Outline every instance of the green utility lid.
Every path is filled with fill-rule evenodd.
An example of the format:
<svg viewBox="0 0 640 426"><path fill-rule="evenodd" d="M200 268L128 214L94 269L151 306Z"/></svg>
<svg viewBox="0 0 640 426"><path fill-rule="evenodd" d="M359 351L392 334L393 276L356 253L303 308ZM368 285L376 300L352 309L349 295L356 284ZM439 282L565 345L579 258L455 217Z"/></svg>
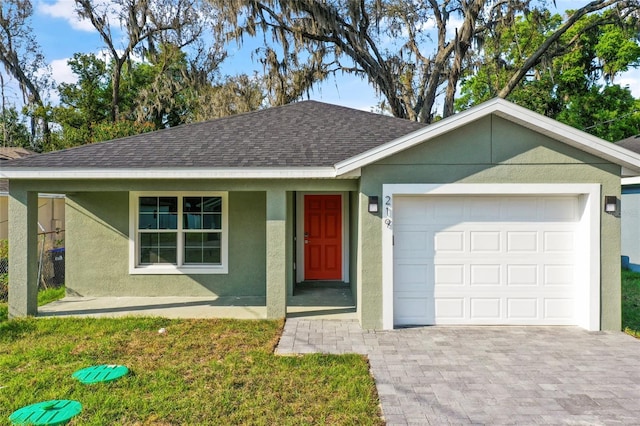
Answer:
<svg viewBox="0 0 640 426"><path fill-rule="evenodd" d="M106 364L102 365L92 366L76 371L71 375L82 383L89 384L101 382L107 382L115 380L127 374L129 370L126 366L120 365L113 365Z"/></svg>
<svg viewBox="0 0 640 426"><path fill-rule="evenodd" d="M50 400L23 407L10 415L9 420L16 425L59 425L67 423L73 417L80 413L82 409L80 402L69 400Z"/></svg>

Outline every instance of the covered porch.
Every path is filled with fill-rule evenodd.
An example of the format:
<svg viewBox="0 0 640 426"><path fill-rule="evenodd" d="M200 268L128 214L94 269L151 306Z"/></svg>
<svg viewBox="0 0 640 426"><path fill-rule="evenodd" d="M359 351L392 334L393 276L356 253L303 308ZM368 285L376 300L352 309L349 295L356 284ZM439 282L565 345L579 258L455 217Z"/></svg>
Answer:
<svg viewBox="0 0 640 426"><path fill-rule="evenodd" d="M222 318L245 319L267 319L266 299L258 297L229 297L225 298L205 297L89 297L67 296L65 298L40 307L37 316L42 317L109 317L140 316L157 316L167 318ZM316 319L336 319L357 320L355 303L349 286L343 283L301 283L293 296L288 297L285 317Z"/></svg>
<svg viewBox="0 0 640 426"><path fill-rule="evenodd" d="M356 283L357 227L360 204L356 180L300 180L286 179L266 181L254 180L164 181L160 183L148 181L98 180L89 182L72 179L54 181L12 180L9 204L11 226L10 235L10 278L9 317L36 316L97 316L151 315L180 318L260 318L309 317L357 319L356 301L357 297ZM146 276L132 273L129 265L132 216L125 202L134 191L152 191L160 186L163 191L176 191L181 188L197 191L214 189L228 192L230 205L229 254L228 273L211 276L182 274ZM346 259L342 279L333 281L307 281L299 271L305 244L300 224L304 217L299 205L305 194L343 194L344 209ZM37 308L37 229L35 222L38 193L49 192L53 189L68 196L69 223L66 241L67 281L67 297L43 307ZM247 273L247 259L237 260L250 249L254 251L251 263L254 271ZM248 246L249 231L259 234ZM255 224L248 231L238 221ZM158 294L149 294L149 289L156 288ZM253 284L247 286L248 276Z"/></svg>

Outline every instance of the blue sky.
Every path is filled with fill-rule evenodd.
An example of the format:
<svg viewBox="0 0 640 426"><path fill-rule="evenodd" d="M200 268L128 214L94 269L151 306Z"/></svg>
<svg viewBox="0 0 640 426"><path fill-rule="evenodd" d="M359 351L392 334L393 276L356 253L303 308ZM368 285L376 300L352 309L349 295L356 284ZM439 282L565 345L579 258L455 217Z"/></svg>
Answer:
<svg viewBox="0 0 640 426"><path fill-rule="evenodd" d="M74 76L65 62L76 52L97 53L105 49L99 36L88 21L82 21L74 14L74 0L33 0L34 12L32 26L47 61L50 65L56 82L74 82ZM378 103L380 99L366 81L350 75L340 75L329 79L311 93L311 99L342 105L364 110L372 110ZM222 74L246 73L250 75L255 71L262 71L260 63L251 62L249 47L240 48L231 43L228 47L229 58L222 65ZM629 86L636 98L640 98L640 70L635 69L617 78L617 83ZM556 2L558 10L551 4L552 13L580 7L588 2L568 0ZM7 95L19 98L15 88L13 95L10 88Z"/></svg>

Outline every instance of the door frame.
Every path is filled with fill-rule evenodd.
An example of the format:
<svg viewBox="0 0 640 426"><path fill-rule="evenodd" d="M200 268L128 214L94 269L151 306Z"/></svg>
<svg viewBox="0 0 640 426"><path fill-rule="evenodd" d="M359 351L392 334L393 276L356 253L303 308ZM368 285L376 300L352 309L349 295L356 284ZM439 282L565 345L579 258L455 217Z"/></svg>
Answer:
<svg viewBox="0 0 640 426"><path fill-rule="evenodd" d="M585 283L584 292L576 299L577 307L576 315L577 325L585 329L593 331L600 330L600 290L601 286L600 273L601 254L600 247L601 232L600 223L600 198L601 189L599 184L561 184L383 184L382 213L382 315L383 329L394 329L394 314L393 307L394 299L393 266L394 260L393 237L393 195L435 196L440 195L496 195L500 196L521 195L571 195L578 196L579 206L581 213L578 223L578 236L582 238L576 252L578 264L587 265L582 269L578 269L575 277L576 281Z"/></svg>
<svg viewBox="0 0 640 426"><path fill-rule="evenodd" d="M296 262L294 266L296 275L296 284L305 281L304 256L304 221L305 217L304 200L305 195L341 195L342 215L342 276L341 281L349 284L349 234L349 193L332 191L326 192L296 192L296 216L295 220L296 224L296 241L294 241L296 249Z"/></svg>

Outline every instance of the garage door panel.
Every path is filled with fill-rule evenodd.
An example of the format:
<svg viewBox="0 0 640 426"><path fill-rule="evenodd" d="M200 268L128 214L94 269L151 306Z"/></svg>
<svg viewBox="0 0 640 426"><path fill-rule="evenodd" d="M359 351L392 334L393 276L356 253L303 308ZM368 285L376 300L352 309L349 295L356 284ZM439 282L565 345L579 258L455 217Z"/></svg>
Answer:
<svg viewBox="0 0 640 426"><path fill-rule="evenodd" d="M411 325L424 324L426 320L431 324L435 324L434 303L433 298L421 297L414 297L401 297L396 299L394 303L394 310L398 309L402 309L403 315L396 322L397 325Z"/></svg>
<svg viewBox="0 0 640 426"><path fill-rule="evenodd" d="M479 265L473 263L470 267L470 281L469 279L470 286L500 286L502 281L501 278L501 265L483 264Z"/></svg>
<svg viewBox="0 0 640 426"><path fill-rule="evenodd" d="M470 253L483 252L501 252L501 231L472 231L469 233L470 243Z"/></svg>
<svg viewBox="0 0 640 426"><path fill-rule="evenodd" d="M506 316L515 320L527 319L532 320L540 319L538 299L536 298L506 298L507 314Z"/></svg>
<svg viewBox="0 0 640 426"><path fill-rule="evenodd" d="M535 231L511 231L507 232L507 251L520 253L525 252L529 253L538 251L538 244L539 234Z"/></svg>
<svg viewBox="0 0 640 426"><path fill-rule="evenodd" d="M575 269L577 197L497 197L413 197L410 203L396 203L394 209L394 316L397 324L538 324L542 325L575 324L576 276ZM420 214L409 214L401 211L404 207L417 208ZM416 303L428 304L420 309L424 316L420 317ZM405 303L413 306L410 311L404 308ZM407 223L401 218L409 218L414 224ZM558 214L554 209L565 209ZM424 216L430 209L433 214Z"/></svg>
<svg viewBox="0 0 640 426"><path fill-rule="evenodd" d="M506 286L537 286L539 282L538 265L535 264L531 265L509 264L507 267L507 275Z"/></svg>
<svg viewBox="0 0 640 426"><path fill-rule="evenodd" d="M478 319L489 319L499 321L503 317L502 310L502 298L470 298L470 317Z"/></svg>
<svg viewBox="0 0 640 426"><path fill-rule="evenodd" d="M574 266L570 264L556 264L554 265L544 265L544 279L543 284L546 286L573 286L574 280Z"/></svg>
<svg viewBox="0 0 640 426"><path fill-rule="evenodd" d="M465 284L465 266L462 264L442 264L438 265L434 265L435 274L434 279L435 285L440 286L461 286Z"/></svg>
<svg viewBox="0 0 640 426"><path fill-rule="evenodd" d="M435 314L436 318L443 319L461 319L465 318L465 299L462 297L456 297L446 298L443 297L435 299ZM435 321L438 323L438 320Z"/></svg>
<svg viewBox="0 0 640 426"><path fill-rule="evenodd" d="M574 311L575 305L575 300L571 298L545 298L544 303L544 319L554 319L567 320L572 319L575 315Z"/></svg>
<svg viewBox="0 0 640 426"><path fill-rule="evenodd" d="M545 252L549 253L564 252L574 252L574 236L573 232L552 231L544 232L544 244L543 248Z"/></svg>
<svg viewBox="0 0 640 426"><path fill-rule="evenodd" d="M425 264L403 264L399 269L395 276L395 289L398 294L409 291L414 292L422 292L425 294L432 293L429 289L429 275L431 267Z"/></svg>
<svg viewBox="0 0 640 426"><path fill-rule="evenodd" d="M464 242L465 240L465 233L461 231L442 231L440 232L435 232L434 245L434 250L437 252L464 252L465 246Z"/></svg>

